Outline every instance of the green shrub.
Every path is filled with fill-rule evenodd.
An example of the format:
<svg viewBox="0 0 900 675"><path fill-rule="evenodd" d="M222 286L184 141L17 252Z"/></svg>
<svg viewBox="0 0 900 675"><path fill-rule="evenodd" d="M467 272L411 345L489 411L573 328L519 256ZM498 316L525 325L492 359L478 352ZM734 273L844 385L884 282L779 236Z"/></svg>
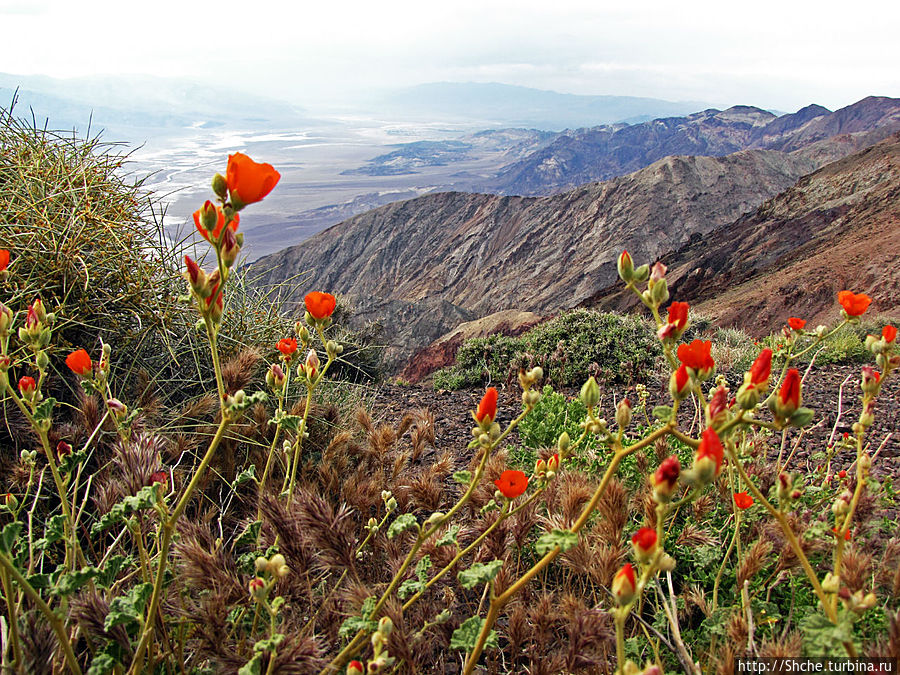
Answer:
<svg viewBox="0 0 900 675"><path fill-rule="evenodd" d="M587 409L578 397L570 400L562 394L554 391L552 387L545 386L540 400L532 413L524 418L520 423L518 429L522 444L530 448L537 449L555 446L561 434L566 431L573 440L580 438L582 431L580 424L586 417Z"/></svg>
<svg viewBox="0 0 900 675"><path fill-rule="evenodd" d="M457 352L456 364L434 374L435 388L448 388L480 385L490 382L503 382L519 368L540 365L544 370L547 380L563 386L577 386L592 374L605 383L628 384L646 377L652 372L661 350L651 328L641 318L585 309L578 309L563 314L537 326L518 338L498 334L466 341Z"/></svg>

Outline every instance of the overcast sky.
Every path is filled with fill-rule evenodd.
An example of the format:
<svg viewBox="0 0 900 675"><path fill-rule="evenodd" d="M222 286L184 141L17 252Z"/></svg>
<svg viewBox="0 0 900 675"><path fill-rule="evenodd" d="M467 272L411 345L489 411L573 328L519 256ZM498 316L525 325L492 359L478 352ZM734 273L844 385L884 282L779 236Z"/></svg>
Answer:
<svg viewBox="0 0 900 675"><path fill-rule="evenodd" d="M841 2L792 0L645 2L606 2L602 0L465 0L277 1L107 0L0 0L0 72L63 77L131 73L198 78L210 84L229 84L306 104L331 99L347 99L360 90L441 81L501 82L571 93L648 96L673 100L698 100L720 105L746 103L790 112L813 101L835 109L871 94L900 96L899 2L892 0Z"/></svg>

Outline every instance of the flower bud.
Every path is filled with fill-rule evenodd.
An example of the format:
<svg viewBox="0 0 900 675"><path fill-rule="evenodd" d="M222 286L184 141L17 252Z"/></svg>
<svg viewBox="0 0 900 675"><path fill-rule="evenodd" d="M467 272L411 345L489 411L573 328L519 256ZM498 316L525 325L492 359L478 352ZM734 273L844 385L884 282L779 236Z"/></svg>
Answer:
<svg viewBox="0 0 900 675"><path fill-rule="evenodd" d="M64 457L72 454L72 446L64 441L59 441L56 448L56 453L58 458L61 459Z"/></svg>
<svg viewBox="0 0 900 675"><path fill-rule="evenodd" d="M564 431L561 434L558 440L557 446L559 451L559 455L563 457L567 456L568 452L571 442L570 437L568 433Z"/></svg>
<svg viewBox="0 0 900 675"><path fill-rule="evenodd" d="M534 475L542 479L545 475L547 470L547 462L543 459L538 459L535 464Z"/></svg>
<svg viewBox="0 0 900 675"><path fill-rule="evenodd" d="M307 356L305 364L305 373L307 378L311 381L315 379L320 365L320 362L316 352L314 349L310 349Z"/></svg>
<svg viewBox="0 0 900 675"><path fill-rule="evenodd" d="M621 606L627 605L634 597L636 592L636 581L633 568L630 563L626 563L615 576L612 582L611 589L618 605Z"/></svg>
<svg viewBox="0 0 900 675"><path fill-rule="evenodd" d="M634 265L631 257L627 250L623 250L617 261L617 270L620 277L626 284L632 281L634 277Z"/></svg>
<svg viewBox="0 0 900 675"><path fill-rule="evenodd" d="M862 366L861 389L866 394L874 394L878 392L880 380L880 373L870 366Z"/></svg>
<svg viewBox="0 0 900 675"><path fill-rule="evenodd" d="M230 227L225 227L221 239L221 256L225 266L229 268L233 266L236 260L241 248L237 240L235 233Z"/></svg>
<svg viewBox="0 0 900 675"><path fill-rule="evenodd" d="M657 550L658 546L658 537L655 529L648 527L644 527L632 536L632 543L637 559L642 562L648 562Z"/></svg>
<svg viewBox="0 0 900 675"><path fill-rule="evenodd" d="M663 280L667 271L667 266L658 261L651 267L650 281L655 283Z"/></svg>
<svg viewBox="0 0 900 675"><path fill-rule="evenodd" d="M580 393L581 400L588 409L595 407L600 402L600 391L599 386L594 376L590 376L589 378L582 387Z"/></svg>
<svg viewBox="0 0 900 675"><path fill-rule="evenodd" d="M33 377L27 376L22 376L18 382L18 388L21 395L25 400L30 401L34 399L37 385Z"/></svg>
<svg viewBox="0 0 900 675"><path fill-rule="evenodd" d="M821 583L822 589L825 593L834 594L840 590L840 578L829 571L825 576Z"/></svg>
<svg viewBox="0 0 900 675"><path fill-rule="evenodd" d="M268 560L262 556L258 556L255 561L255 570L258 575L266 572L268 568Z"/></svg>
<svg viewBox="0 0 900 675"><path fill-rule="evenodd" d="M122 421L127 416L128 410L127 406L118 399L116 398L111 398L106 401L107 408L117 421Z"/></svg>
<svg viewBox="0 0 900 675"><path fill-rule="evenodd" d="M669 501L677 483L681 469L679 461L675 455L671 455L662 462L651 478L651 482L654 488L654 500L658 503Z"/></svg>
<svg viewBox="0 0 900 675"><path fill-rule="evenodd" d="M382 633L385 636L389 636L393 629L393 625L392 621L390 617L384 616L379 620L378 627L378 631Z"/></svg>
<svg viewBox="0 0 900 675"><path fill-rule="evenodd" d="M736 401L742 410L752 410L758 405L760 396L759 389L750 382L745 382L739 389L736 396Z"/></svg>
<svg viewBox="0 0 900 675"><path fill-rule="evenodd" d="M868 474L871 468L872 463L872 459L868 452L863 452L859 458L858 463L858 469L859 473L864 474Z"/></svg>
<svg viewBox="0 0 900 675"><path fill-rule="evenodd" d="M657 567L662 571L667 572L673 571L676 566L676 562L674 558L668 554L663 553L660 557L657 563Z"/></svg>
<svg viewBox="0 0 900 675"><path fill-rule="evenodd" d="M212 180L212 190L217 196L223 200L227 198L228 191L226 178L219 173L216 173Z"/></svg>
<svg viewBox="0 0 900 675"><path fill-rule="evenodd" d="M262 600L265 599L266 593L266 586L264 580L258 577L256 577L249 582L248 587L249 592L252 597L258 600Z"/></svg>
<svg viewBox="0 0 900 675"><path fill-rule="evenodd" d="M662 279L654 284L653 285L651 291L651 301L657 306L661 305L668 301L669 297L669 292L667 287L667 283L665 279Z"/></svg>
<svg viewBox="0 0 900 675"><path fill-rule="evenodd" d="M328 340L326 343L326 353L329 359L333 359L343 352L343 347L336 342L332 340Z"/></svg>
<svg viewBox="0 0 900 675"><path fill-rule="evenodd" d="M787 503L790 501L793 490L793 476L785 471L779 474L776 484L777 488L777 496L780 503Z"/></svg>
<svg viewBox="0 0 900 675"><path fill-rule="evenodd" d="M690 393L692 388L691 378L686 366L683 363L670 377L669 389L671 397L677 402L687 397Z"/></svg>
<svg viewBox="0 0 900 675"><path fill-rule="evenodd" d="M632 408L630 400L627 398L623 398L619 403L616 410L616 422L620 430L627 428L632 420Z"/></svg>
<svg viewBox="0 0 900 675"><path fill-rule="evenodd" d="M727 389L723 386L718 386L711 397L707 407L707 426L716 426L723 421L727 411L728 402Z"/></svg>
<svg viewBox="0 0 900 675"><path fill-rule="evenodd" d="M14 315L11 309L0 303L0 336L5 336L12 325Z"/></svg>
<svg viewBox="0 0 900 675"><path fill-rule="evenodd" d="M353 660L348 664L347 669L347 675L364 675L364 667L362 663L357 660Z"/></svg>
<svg viewBox="0 0 900 675"><path fill-rule="evenodd" d="M634 270L634 280L638 282L645 282L649 279L650 273L650 269L648 264L644 264Z"/></svg>
<svg viewBox="0 0 900 675"><path fill-rule="evenodd" d="M16 496L9 492L4 495L3 501L3 506L8 510L12 512L16 510L18 506L19 502Z"/></svg>
<svg viewBox="0 0 900 675"><path fill-rule="evenodd" d="M548 458L547 463L547 472L558 472L560 467L560 455L557 453Z"/></svg>

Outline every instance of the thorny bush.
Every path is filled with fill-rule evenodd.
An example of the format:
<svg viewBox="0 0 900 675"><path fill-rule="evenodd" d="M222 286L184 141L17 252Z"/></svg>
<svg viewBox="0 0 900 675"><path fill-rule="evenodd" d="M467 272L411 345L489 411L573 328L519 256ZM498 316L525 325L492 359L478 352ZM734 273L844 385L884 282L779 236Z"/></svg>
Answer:
<svg viewBox="0 0 900 675"><path fill-rule="evenodd" d="M649 310L656 328L656 345L669 369L668 403L652 408L619 396L603 418L600 384L591 376L581 389L576 420L563 416L527 471L507 467L506 446L515 427L541 410L543 369L538 365L518 370L522 410L511 417L508 394L489 387L472 415L472 440L462 456L436 453L434 416L426 409L413 410L394 423L376 424L363 409L350 421L320 403L319 393L342 350L331 322L337 301L329 292L310 292L295 330L268 347L267 391L245 392L250 356L221 360L218 343L243 236L238 227L245 207L266 197L281 178L276 170L237 152L212 182L214 197L194 213L195 225L216 256L212 271L185 256L185 280L209 347L216 389L191 414L207 421L190 433L169 434L153 426L140 406L113 397L110 382L114 343L71 350L61 368L54 342L56 316L38 297L19 313L0 305L0 379L7 416L29 445L9 470L0 537L0 584L5 604L4 667L19 672L299 673L428 672L635 673L729 671L735 655L897 655L900 650L900 541L878 531L879 501L893 498L892 486L872 478L883 442L868 435L882 394L900 363L893 325L864 340L877 365L861 368L861 396L851 434L831 439L820 471L808 471L793 458L801 433L817 416L803 405L803 379L794 362L867 311L866 295L841 292L842 321L810 330L792 318L778 355L763 347L733 391L716 373L711 341L683 340L691 319L688 304L669 300L664 265L635 267L627 252L619 258L619 275ZM59 370L82 385L75 401L58 401L47 393ZM5 287L22 271L15 251L0 251L0 274ZM222 472L223 458L246 458L239 472Z"/></svg>

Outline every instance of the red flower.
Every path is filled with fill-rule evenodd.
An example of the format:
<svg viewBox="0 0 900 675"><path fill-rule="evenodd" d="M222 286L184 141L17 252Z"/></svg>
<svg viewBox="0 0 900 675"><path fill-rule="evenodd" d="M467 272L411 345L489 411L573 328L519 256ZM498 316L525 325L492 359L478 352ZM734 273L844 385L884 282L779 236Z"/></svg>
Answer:
<svg viewBox="0 0 900 675"><path fill-rule="evenodd" d="M741 509L746 509L753 505L754 501L752 497L746 492L734 493L734 501L736 506Z"/></svg>
<svg viewBox="0 0 900 675"><path fill-rule="evenodd" d="M61 458L66 456L72 454L72 446L64 441L59 441L56 448L57 457Z"/></svg>
<svg viewBox="0 0 900 675"><path fill-rule="evenodd" d="M711 341L703 341L696 339L689 344L685 344L679 345L677 353L678 359L686 366L693 369L701 379L709 375L715 366L715 363L711 356Z"/></svg>
<svg viewBox="0 0 900 675"><path fill-rule="evenodd" d="M897 333L897 328L891 325L885 325L882 330L882 336L883 340L887 343L892 343L896 339Z"/></svg>
<svg viewBox="0 0 900 675"><path fill-rule="evenodd" d="M838 293L838 300L848 316L855 317L862 315L866 310L872 301L870 297L865 294L856 294L845 290Z"/></svg>
<svg viewBox="0 0 900 675"><path fill-rule="evenodd" d="M849 528L844 534L844 540L848 542L851 538L851 534ZM840 533L836 527L832 527L832 531L835 537L840 537Z"/></svg>
<svg viewBox="0 0 900 675"><path fill-rule="evenodd" d="M244 205L260 201L270 193L280 179L280 173L267 163L258 163L242 153L236 153L229 156L226 174L226 183L233 202L237 199L238 203L233 204L236 208L240 208Z"/></svg>
<svg viewBox="0 0 900 675"><path fill-rule="evenodd" d="M5 249L0 249L0 272L4 271L7 269L10 259L10 252Z"/></svg>
<svg viewBox="0 0 900 675"><path fill-rule="evenodd" d="M164 487L168 485L169 474L165 470L161 470L155 472L150 475L149 480L149 484L152 485L156 483L161 483Z"/></svg>
<svg viewBox="0 0 900 675"><path fill-rule="evenodd" d="M680 463L678 459L675 455L671 455L660 464L653 477L652 483L658 490L661 486L665 486L669 492L675 487L680 473Z"/></svg>
<svg viewBox="0 0 900 675"><path fill-rule="evenodd" d="M347 667L347 675L363 675L364 671L364 666L360 661L354 660L349 663Z"/></svg>
<svg viewBox="0 0 900 675"><path fill-rule="evenodd" d="M778 413L783 417L789 417L801 406L801 378L798 370L792 368L787 371L784 381L779 391L777 399L778 407Z"/></svg>
<svg viewBox="0 0 900 675"><path fill-rule="evenodd" d="M636 591L636 581L633 568L630 563L626 563L615 576L611 585L611 589L617 601L620 606L628 604L633 598Z"/></svg>
<svg viewBox="0 0 900 675"><path fill-rule="evenodd" d="M632 536L632 543L635 549L640 556L648 556L656 550L658 538L656 530L650 527L644 527Z"/></svg>
<svg viewBox="0 0 900 675"><path fill-rule="evenodd" d="M696 452L696 460L700 460L708 457L714 460L715 464L715 474L718 475L721 469L724 457L724 448L718 435L712 428L708 428L703 432L701 442Z"/></svg>
<svg viewBox="0 0 900 675"><path fill-rule="evenodd" d="M806 321L802 319L794 317L788 318L788 324L790 328L796 331L802 330L806 324Z"/></svg>
<svg viewBox="0 0 900 675"><path fill-rule="evenodd" d="M297 341L293 338L285 338L278 341L276 348L284 355L288 357L292 356L297 351Z"/></svg>
<svg viewBox="0 0 900 675"><path fill-rule="evenodd" d="M842 479L845 478L846 478L847 474L846 470L840 470L838 473L838 477Z"/></svg>
<svg viewBox="0 0 900 675"><path fill-rule="evenodd" d="M24 376L18 380L18 386L20 393L24 396L29 396L35 391L36 387L36 383L33 377L28 376Z"/></svg>
<svg viewBox="0 0 900 675"><path fill-rule="evenodd" d="M494 481L494 483L499 491L508 499L514 499L524 493L527 488L528 483L528 479L524 472L517 470L506 470L501 474L500 478Z"/></svg>
<svg viewBox="0 0 900 675"><path fill-rule="evenodd" d="M674 399L679 400L687 396L690 389L690 375L686 367L683 363L672 375L670 379L670 393Z"/></svg>
<svg viewBox="0 0 900 675"><path fill-rule="evenodd" d="M305 303L306 309L316 320L321 320L331 316L335 309L336 305L336 299L333 295L323 292L316 291L308 293L305 297Z"/></svg>
<svg viewBox="0 0 900 675"><path fill-rule="evenodd" d="M489 387L480 402L476 414L476 420L481 423L488 417L488 422L492 422L496 418L498 394L497 390L493 387Z"/></svg>
<svg viewBox="0 0 900 675"><path fill-rule="evenodd" d="M207 200L202 208L192 213L196 228L201 235L208 241L218 241L225 223L225 215L221 207L213 205L211 201ZM211 213L214 211L216 215L215 224L210 238L210 232L204 225L203 221L204 211ZM235 213L229 225L229 229L233 232L237 231L240 219L239 214Z"/></svg>
<svg viewBox="0 0 900 675"><path fill-rule="evenodd" d="M80 349L69 354L66 358L66 365L77 375L84 377L90 376L92 372L92 361L86 350Z"/></svg>
<svg viewBox="0 0 900 675"><path fill-rule="evenodd" d="M668 323L675 325L677 331L683 331L687 325L688 317L689 304L685 302L678 302L676 301L671 303L668 309Z"/></svg>
<svg viewBox="0 0 900 675"><path fill-rule="evenodd" d="M773 353L771 349L767 348L762 350L757 358L752 365L750 371L750 381L754 386L758 386L762 384L767 384L771 373L771 365Z"/></svg>

